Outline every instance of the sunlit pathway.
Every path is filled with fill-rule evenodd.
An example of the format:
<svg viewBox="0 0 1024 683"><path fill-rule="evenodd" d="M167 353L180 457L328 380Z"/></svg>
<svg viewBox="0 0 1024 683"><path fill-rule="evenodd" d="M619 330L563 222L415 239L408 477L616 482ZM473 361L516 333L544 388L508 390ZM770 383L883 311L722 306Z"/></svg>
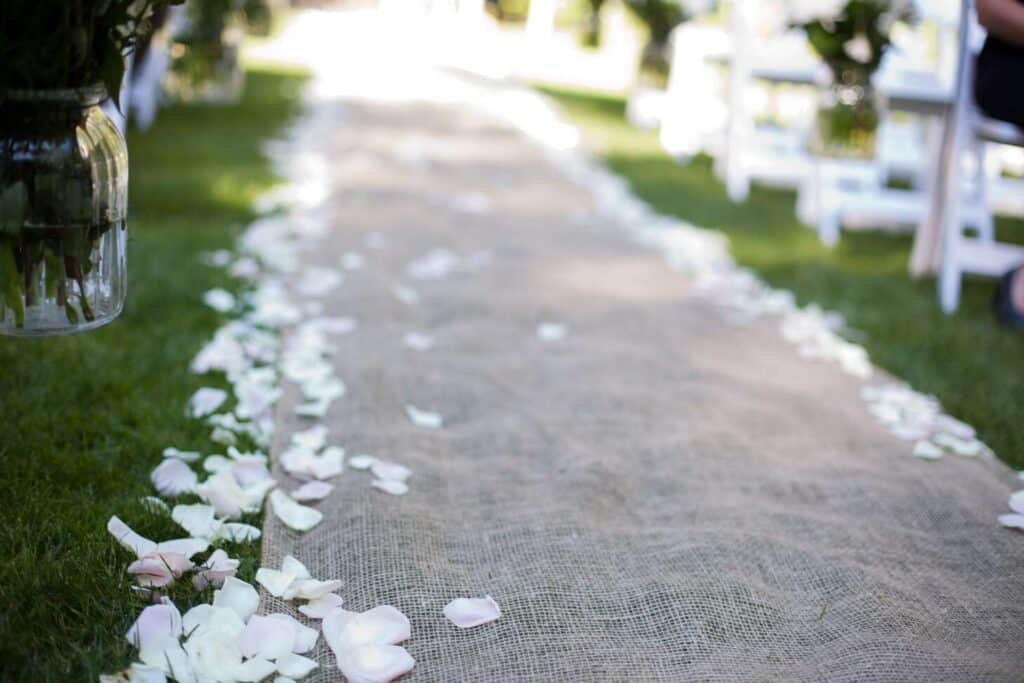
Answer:
<svg viewBox="0 0 1024 683"><path fill-rule="evenodd" d="M409 493L396 497L370 487L371 474L348 468L323 504L324 522L305 535L292 532L267 515L263 565L278 566L284 554L295 554L318 576L339 577L347 610L392 604L411 617L415 680L489 681L876 680L1019 680L1024 668L1024 538L997 525L1015 475L989 458L948 457L933 463L908 456L908 447L879 426L858 394L863 383L830 364L806 361L779 336L777 319L738 327L656 253L630 241L620 224L597 209L590 191L571 182L542 148L505 124L461 104L393 97L407 87L431 90L413 74L410 85L386 82L397 73L382 67L374 93L338 87L317 104L325 132L300 151L323 161L328 196L315 212L331 232L306 264L344 272L344 283L323 300L325 314L357 318L358 329L337 339L336 370L349 389L327 415L331 443L410 467ZM452 597L493 595L504 611L501 620L476 629L457 630L440 613ZM292 432L313 424L293 414L299 398L293 388L278 407L278 454ZM505 89L449 75L446 80L494 97L476 104L498 110ZM333 656L321 639L313 681L340 680ZM416 426L405 413L408 403L443 416L442 429ZM293 605L270 600L265 609L293 613Z"/></svg>

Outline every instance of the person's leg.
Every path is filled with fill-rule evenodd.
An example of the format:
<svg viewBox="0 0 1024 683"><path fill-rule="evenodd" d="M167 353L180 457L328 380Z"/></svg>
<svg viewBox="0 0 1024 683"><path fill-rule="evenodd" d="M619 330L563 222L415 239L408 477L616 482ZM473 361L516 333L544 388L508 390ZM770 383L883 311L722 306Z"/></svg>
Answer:
<svg viewBox="0 0 1024 683"><path fill-rule="evenodd" d="M1004 324L1017 329L1024 329L1024 264L1008 272L1002 279L993 299L993 309L999 321Z"/></svg>

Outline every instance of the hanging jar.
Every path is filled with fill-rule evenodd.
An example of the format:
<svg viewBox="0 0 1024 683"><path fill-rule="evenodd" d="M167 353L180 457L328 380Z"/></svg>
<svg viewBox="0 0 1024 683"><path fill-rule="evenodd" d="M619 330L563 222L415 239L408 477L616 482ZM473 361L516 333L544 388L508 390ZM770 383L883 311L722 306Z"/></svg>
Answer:
<svg viewBox="0 0 1024 683"><path fill-rule="evenodd" d="M821 158L868 160L874 158L879 121L877 96L871 81L871 71L866 69L846 68L833 68L833 78L826 84L819 86L818 106L810 148L815 155Z"/></svg>
<svg viewBox="0 0 1024 683"><path fill-rule="evenodd" d="M122 310L126 292L126 233L128 158L124 137L99 105L108 95L102 85L79 88L0 91L0 334L26 336L66 334L96 328L113 320Z"/></svg>

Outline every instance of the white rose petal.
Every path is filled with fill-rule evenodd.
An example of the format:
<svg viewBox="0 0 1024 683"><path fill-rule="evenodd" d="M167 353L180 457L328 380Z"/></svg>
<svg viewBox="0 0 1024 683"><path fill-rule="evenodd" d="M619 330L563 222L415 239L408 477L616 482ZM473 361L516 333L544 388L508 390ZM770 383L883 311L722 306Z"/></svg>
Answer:
<svg viewBox="0 0 1024 683"><path fill-rule="evenodd" d="M298 447L314 451L319 451L325 446L328 433L328 428L324 425L317 425L308 429L293 433L291 438L291 442Z"/></svg>
<svg viewBox="0 0 1024 683"><path fill-rule="evenodd" d="M414 332L407 332L403 338L403 344L410 349L418 351L426 351L432 349L434 345L434 340L432 336L424 333Z"/></svg>
<svg viewBox="0 0 1024 683"><path fill-rule="evenodd" d="M147 511L155 515L170 514L170 508L166 502L159 498L154 496L145 496L140 499L140 502Z"/></svg>
<svg viewBox="0 0 1024 683"><path fill-rule="evenodd" d="M243 543L256 541L261 538L261 530L254 526L248 524L233 522L224 522L214 540L224 540L235 543Z"/></svg>
<svg viewBox="0 0 1024 683"><path fill-rule="evenodd" d="M140 558L128 566L127 572L134 575L139 585L152 588L168 586L183 574L193 568L193 564L187 557L180 553L155 551Z"/></svg>
<svg viewBox="0 0 1024 683"><path fill-rule="evenodd" d="M232 609L244 622L255 613L259 605L259 594L253 586L235 577L230 577L225 580L223 587L215 591L212 603L214 607L220 607Z"/></svg>
<svg viewBox="0 0 1024 683"><path fill-rule="evenodd" d="M374 456L366 454L359 454L348 459L348 465L354 469L361 470L369 470L377 460Z"/></svg>
<svg viewBox="0 0 1024 683"><path fill-rule="evenodd" d="M234 464L232 460L222 455L214 454L205 458L203 462L203 469L212 474L215 474L232 468Z"/></svg>
<svg viewBox="0 0 1024 683"><path fill-rule="evenodd" d="M217 549L210 556L193 577L193 583L199 591L210 585L216 588L222 587L224 582L227 578L235 576L240 562L239 560L230 558L223 549Z"/></svg>
<svg viewBox="0 0 1024 683"><path fill-rule="evenodd" d="M943 450L929 441L921 440L915 444L912 454L916 457L933 460L943 457Z"/></svg>
<svg viewBox="0 0 1024 683"><path fill-rule="evenodd" d="M406 404L405 409L406 413L412 423L419 427L434 429L438 429L443 427L443 419L440 414L428 411L422 410L411 404Z"/></svg>
<svg viewBox="0 0 1024 683"><path fill-rule="evenodd" d="M196 473L184 461L174 458L167 458L151 472L150 478L156 489L161 495L170 496L175 496L188 492L194 491L198 481Z"/></svg>
<svg viewBox="0 0 1024 683"><path fill-rule="evenodd" d="M108 532L124 547L139 557L143 556L157 549L157 544L153 541L145 538L136 533L126 524L116 516L112 516L108 522L107 527Z"/></svg>
<svg viewBox="0 0 1024 683"><path fill-rule="evenodd" d="M406 494L409 490L408 485L401 481L393 480L374 479L371 484L373 487L392 495L398 496Z"/></svg>
<svg viewBox="0 0 1024 683"><path fill-rule="evenodd" d="M1009 498L1009 506L1015 513L1024 514L1024 490L1013 493Z"/></svg>
<svg viewBox="0 0 1024 683"><path fill-rule="evenodd" d="M293 634L292 645L292 652L300 654L309 652L314 648L319 637L319 632L315 629L305 626L293 617L286 614L279 613L268 615L268 618L281 624L290 629Z"/></svg>
<svg viewBox="0 0 1024 683"><path fill-rule="evenodd" d="M343 598L333 593L329 593L320 597L310 601L304 605L299 606L299 611L306 616L312 619L322 619L333 610L341 607L344 603Z"/></svg>
<svg viewBox="0 0 1024 683"><path fill-rule="evenodd" d="M999 516L998 520L1001 525L1008 528L1014 528L1024 530L1024 514L1005 514Z"/></svg>
<svg viewBox="0 0 1024 683"><path fill-rule="evenodd" d="M196 462L201 456L200 452L190 451L182 451L173 447L168 447L163 450L162 455L166 458L177 458L186 462Z"/></svg>
<svg viewBox="0 0 1024 683"><path fill-rule="evenodd" d="M300 504L293 500L282 491L274 490L269 497L275 514L286 526L299 531L307 531L318 525L324 516L317 510Z"/></svg>
<svg viewBox="0 0 1024 683"><path fill-rule="evenodd" d="M275 660L293 651L295 639L295 633L289 624L284 622L259 615L253 615L247 622L244 630L239 638L242 654L248 658L256 657L269 660Z"/></svg>
<svg viewBox="0 0 1024 683"><path fill-rule="evenodd" d="M203 302L209 307L221 313L226 313L232 310L236 304L236 300L233 294L221 288L215 288L206 292L203 297Z"/></svg>
<svg viewBox="0 0 1024 683"><path fill-rule="evenodd" d="M240 683L256 683L264 679L276 672L276 664L265 659L259 658L254 658L246 661L236 667L235 672L235 679Z"/></svg>
<svg viewBox="0 0 1024 683"><path fill-rule="evenodd" d="M209 548L209 543L206 539L200 538L185 538L159 542L156 547L156 552L163 553L177 553L189 558L198 553L204 552Z"/></svg>
<svg viewBox="0 0 1024 683"><path fill-rule="evenodd" d="M310 578L296 580L284 593L283 598L287 600L292 600L298 598L312 600L319 598L338 589L343 585L342 581L337 579L322 581Z"/></svg>
<svg viewBox="0 0 1024 683"><path fill-rule="evenodd" d="M319 481L313 481L305 484L292 492L291 497L295 500L300 502L321 500L329 495L334 487L330 484Z"/></svg>
<svg viewBox="0 0 1024 683"><path fill-rule="evenodd" d="M545 342L552 342L564 339L568 333L568 327L564 324L548 322L539 323L536 332L538 339Z"/></svg>
<svg viewBox="0 0 1024 683"><path fill-rule="evenodd" d="M339 608L326 616L322 625L326 637L330 634L329 646L338 654L357 647L370 644L395 645L410 638L411 628L408 618L393 606L382 605L361 613L349 612Z"/></svg>
<svg viewBox="0 0 1024 683"><path fill-rule="evenodd" d="M233 432L221 427L217 427L211 432L210 439L217 443L229 446L237 445L237 437Z"/></svg>
<svg viewBox="0 0 1024 683"><path fill-rule="evenodd" d="M295 574L268 568L262 567L257 570L255 577L256 582L263 586L269 593L275 597L282 597L296 579Z"/></svg>
<svg viewBox="0 0 1024 683"><path fill-rule="evenodd" d="M203 387L199 389L193 394L188 403L187 410L187 414L194 418L200 418L213 413L227 400L228 395L226 391L218 388Z"/></svg>
<svg viewBox="0 0 1024 683"><path fill-rule="evenodd" d="M317 663L313 660L298 654L291 653L280 658L276 662L278 673L293 679L300 679L306 676L318 667Z"/></svg>
<svg viewBox="0 0 1024 683"><path fill-rule="evenodd" d="M297 579L311 579L311 574L310 573L303 563L302 563L292 555L286 555L283 559L281 568L283 572L294 574Z"/></svg>
<svg viewBox="0 0 1024 683"><path fill-rule="evenodd" d="M377 460L371 467L371 471L378 479L402 482L406 481L411 476L412 472L408 467L395 463Z"/></svg>
<svg viewBox="0 0 1024 683"><path fill-rule="evenodd" d="M407 305L413 305L418 304L420 300L420 296L418 292L410 287L399 284L395 284L392 288L392 293L397 300Z"/></svg>
<svg viewBox="0 0 1024 683"><path fill-rule="evenodd" d="M173 508L171 518L188 532L192 537L211 539L216 537L222 523L216 519L216 512L212 506L203 504L191 504L189 505L177 505Z"/></svg>
<svg viewBox="0 0 1024 683"><path fill-rule="evenodd" d="M177 639L183 632L182 616L174 604L168 600L164 603L147 606L142 611L127 633L126 640L141 651L152 649L154 644L165 638Z"/></svg>
<svg viewBox="0 0 1024 683"><path fill-rule="evenodd" d="M483 598L458 598L448 603L443 610L444 616L456 626L460 628L470 628L497 620L502 615L498 604L488 595Z"/></svg>
<svg viewBox="0 0 1024 683"><path fill-rule="evenodd" d="M387 683L409 672L415 666L415 661L404 648L392 645L365 645L342 653L337 658L339 668L350 683Z"/></svg>

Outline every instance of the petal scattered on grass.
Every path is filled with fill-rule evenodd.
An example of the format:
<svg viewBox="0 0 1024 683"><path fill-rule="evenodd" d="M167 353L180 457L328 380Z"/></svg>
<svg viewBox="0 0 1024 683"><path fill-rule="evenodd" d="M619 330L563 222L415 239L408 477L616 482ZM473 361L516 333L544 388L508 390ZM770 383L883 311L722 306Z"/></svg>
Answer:
<svg viewBox="0 0 1024 683"><path fill-rule="evenodd" d="M231 311L236 306L236 299L234 295L223 289L217 287L206 292L203 297L203 302L209 307L221 313L226 313Z"/></svg>
<svg viewBox="0 0 1024 683"><path fill-rule="evenodd" d="M167 601L160 604L146 606L126 634L127 641L140 650L152 649L153 645L166 638L176 639L183 634L182 616L173 602Z"/></svg>
<svg viewBox="0 0 1024 683"><path fill-rule="evenodd" d="M307 531L318 525L324 516L318 510L299 504L282 491L274 490L269 497L275 514L286 526L299 531Z"/></svg>
<svg viewBox="0 0 1024 683"><path fill-rule="evenodd" d="M203 504L192 504L188 505L176 505L173 509L171 515L173 520L193 537L211 539L216 537L221 527L221 522L217 520L215 510L212 506Z"/></svg>
<svg viewBox="0 0 1024 683"><path fill-rule="evenodd" d="M230 558L223 549L217 549L210 556L205 563L199 567L197 572L193 577L193 583L198 590L211 586L218 588L222 587L224 582L227 578L235 576L240 562L239 560Z"/></svg>
<svg viewBox="0 0 1024 683"><path fill-rule="evenodd" d="M470 628L497 620L501 615L500 606L488 595L483 598L458 598L448 603L443 610L444 616L456 626L460 628Z"/></svg>
<svg viewBox="0 0 1024 683"><path fill-rule="evenodd" d="M163 450L162 455L166 458L177 458L189 463L197 461L201 456L200 452L190 451L182 451L173 447L168 447Z"/></svg>
<svg viewBox="0 0 1024 683"><path fill-rule="evenodd" d="M228 396L227 392L219 388L203 387L195 392L190 399L187 406L187 414L194 418L201 418L216 412L219 407L227 400Z"/></svg>
<svg viewBox="0 0 1024 683"><path fill-rule="evenodd" d="M295 637L294 630L287 623L264 616L254 614L247 622L245 628L240 637L239 641L243 655L248 658L257 657L269 660L275 660L293 652Z"/></svg>
<svg viewBox="0 0 1024 683"><path fill-rule="evenodd" d="M443 427L443 417L438 413L422 410L411 404L406 404L405 410L408 417L413 424L419 427L434 429L438 429Z"/></svg>
<svg viewBox="0 0 1024 683"><path fill-rule="evenodd" d="M221 588L215 591L212 603L214 607L228 608L234 611L244 622L255 613L259 605L259 594L253 586L235 577L228 577Z"/></svg>
<svg viewBox="0 0 1024 683"><path fill-rule="evenodd" d="M198 481L196 473L182 460L175 458L167 458L151 472L150 478L156 489L163 496L175 496L185 493L194 491Z"/></svg>
<svg viewBox="0 0 1024 683"><path fill-rule="evenodd" d="M145 538L138 534L116 516L112 516L108 522L107 527L108 532L124 547L133 553L138 557L145 555L157 549L157 544L153 541Z"/></svg>

